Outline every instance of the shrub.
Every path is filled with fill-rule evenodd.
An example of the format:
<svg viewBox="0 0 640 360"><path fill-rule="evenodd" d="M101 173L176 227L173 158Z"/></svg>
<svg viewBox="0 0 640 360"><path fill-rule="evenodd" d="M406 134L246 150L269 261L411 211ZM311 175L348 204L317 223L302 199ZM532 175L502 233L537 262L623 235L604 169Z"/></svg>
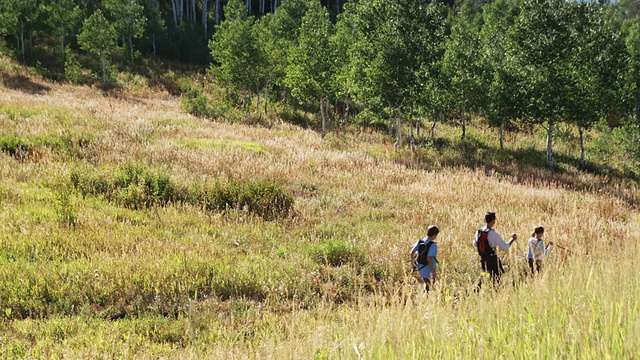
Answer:
<svg viewBox="0 0 640 360"><path fill-rule="evenodd" d="M81 65L73 53L67 49L65 58L64 69L64 77L67 82L74 84L83 84L87 82L86 75L85 77L84 71Z"/></svg>
<svg viewBox="0 0 640 360"><path fill-rule="evenodd" d="M316 262L327 265L336 266L340 266L349 263L360 265L365 264L365 255L363 250L357 246L350 245L340 240L332 239L322 243L313 245L306 249L307 254L313 258Z"/></svg>
<svg viewBox="0 0 640 360"><path fill-rule="evenodd" d="M185 197L180 195L178 187L172 180L169 175L160 170L153 171L144 165L134 164L125 164L116 173L114 181L114 187L118 189L116 197L119 203L123 204L128 207L136 208L144 208L156 204L164 205L181 200Z"/></svg>
<svg viewBox="0 0 640 360"><path fill-rule="evenodd" d="M181 201L187 195L183 195L184 191L171 179L169 175L160 170L152 170L143 165L135 164L125 164L112 172L99 172L89 173L79 170L71 171L70 180L73 186L84 196L89 195L103 195L108 201L112 201L124 206L136 209L149 207L157 204L163 206L171 202Z"/></svg>
<svg viewBox="0 0 640 360"><path fill-rule="evenodd" d="M55 203L58 220L62 225L75 228L77 224L78 213L74 202L73 195L72 191L66 188L56 193Z"/></svg>
<svg viewBox="0 0 640 360"><path fill-rule="evenodd" d="M181 186L173 181L170 176L161 170L153 170L144 165L136 164L125 164L114 171L107 170L103 171L87 172L79 169L71 171L70 182L83 196L90 195L103 195L107 200L128 207L136 209L145 208L155 205L165 206L170 203L180 202L201 206L208 211L245 210L255 214L267 220L288 216L292 211L294 202L293 197L285 192L283 188L272 182L262 181L219 182L202 186L196 185L189 187Z"/></svg>
<svg viewBox="0 0 640 360"><path fill-rule="evenodd" d="M182 102L182 106L185 111L195 116L202 117L214 118L215 116L214 112L209 103L209 101L204 92L204 89L198 84L194 84L190 82L185 82L182 86L183 93Z"/></svg>
<svg viewBox="0 0 640 360"><path fill-rule="evenodd" d="M15 157L28 152L32 149L32 145L29 140L23 137L18 136L11 134L10 135L6 135L0 138L0 150L9 154L10 155Z"/></svg>
<svg viewBox="0 0 640 360"><path fill-rule="evenodd" d="M256 214L266 220L270 220L282 216L288 216L293 208L293 197L285 192L281 187L272 182L243 181L243 182L216 183L203 189L201 196L205 209L212 211L223 211L229 209L245 210Z"/></svg>

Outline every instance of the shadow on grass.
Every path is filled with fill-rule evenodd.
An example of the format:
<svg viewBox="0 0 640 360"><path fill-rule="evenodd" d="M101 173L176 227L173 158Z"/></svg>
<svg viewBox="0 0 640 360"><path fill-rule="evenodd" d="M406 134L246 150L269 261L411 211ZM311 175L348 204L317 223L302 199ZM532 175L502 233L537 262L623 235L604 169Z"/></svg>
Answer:
<svg viewBox="0 0 640 360"><path fill-rule="evenodd" d="M464 153L460 149L460 143L438 138L431 142L425 143L413 159L406 159L398 158L397 161L407 166L433 170L435 167L465 168L484 171L487 176L496 177L502 180L518 184L530 186L551 186L592 193L604 193L609 194L623 201L634 208L640 208L640 197L638 193L639 174L632 170L621 171L608 166L587 161L584 167L580 165L579 158L558 153L554 154L554 169L550 169L547 165L546 151L532 148L510 149L501 150L472 138L467 141ZM434 159L433 152L439 154Z"/></svg>
<svg viewBox="0 0 640 360"><path fill-rule="evenodd" d="M299 110L294 110L287 109L278 112L277 116L285 122L291 124L298 126L305 129L312 129L317 131L321 130L314 124L313 120L306 112Z"/></svg>
<svg viewBox="0 0 640 360"><path fill-rule="evenodd" d="M31 94L42 94L46 93L50 91L50 87L41 84L33 81L33 80L26 76L21 74L15 74L3 73L1 76L1 80L5 87L12 89L20 91Z"/></svg>

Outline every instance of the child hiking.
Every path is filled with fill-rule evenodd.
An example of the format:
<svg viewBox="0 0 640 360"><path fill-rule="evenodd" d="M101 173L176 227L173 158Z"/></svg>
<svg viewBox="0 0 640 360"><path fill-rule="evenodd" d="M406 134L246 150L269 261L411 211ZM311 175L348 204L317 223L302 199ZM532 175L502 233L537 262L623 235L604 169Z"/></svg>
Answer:
<svg viewBox="0 0 640 360"><path fill-rule="evenodd" d="M496 216L494 212L487 212L485 215L486 226L483 227L476 232L473 244L478 250L481 263L482 271L489 273L491 278L494 283L499 283L500 277L504 271L500 259L497 255L497 249L504 251L508 251L513 243L517 240L517 235L513 232L511 241L508 244L493 228L496 222Z"/></svg>
<svg viewBox="0 0 640 360"><path fill-rule="evenodd" d="M549 242L548 246L545 246L543 239L544 233L544 229L541 225L535 228L531 238L528 243L528 253L527 257L530 269L532 274L535 274L535 272L540 272L542 265L543 260L546 258L552 249L553 245L553 242ZM534 267L534 262L535 264L535 270Z"/></svg>
<svg viewBox="0 0 640 360"><path fill-rule="evenodd" d="M435 241L440 230L436 226L432 225L428 227L426 238L418 240L414 245L411 251L410 256L413 269L417 269L425 284L425 291L429 292L431 284L436 281L436 268L438 247Z"/></svg>

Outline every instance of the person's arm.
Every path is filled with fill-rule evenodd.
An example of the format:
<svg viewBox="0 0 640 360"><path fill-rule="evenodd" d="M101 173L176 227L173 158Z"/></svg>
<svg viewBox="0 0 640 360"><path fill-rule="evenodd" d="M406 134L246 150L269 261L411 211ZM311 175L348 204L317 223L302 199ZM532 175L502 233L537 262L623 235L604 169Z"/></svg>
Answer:
<svg viewBox="0 0 640 360"><path fill-rule="evenodd" d="M436 270L434 258L433 256L428 256L427 259L428 265L430 266L431 272L431 276L434 282L435 282L436 278Z"/></svg>
<svg viewBox="0 0 640 360"><path fill-rule="evenodd" d="M503 251L509 251L511 245L515 242L517 238L516 233L512 234L512 239L509 243L505 242L503 238L495 231L490 231L488 236L489 236L490 245L495 248L498 248Z"/></svg>
<svg viewBox="0 0 640 360"><path fill-rule="evenodd" d="M416 269L417 267L417 255L416 257L417 251L413 250L412 250L410 254L410 260L412 267L412 269Z"/></svg>
<svg viewBox="0 0 640 360"><path fill-rule="evenodd" d="M549 242L549 243L546 248L544 252L545 256L545 257L549 255L553 248L553 242Z"/></svg>

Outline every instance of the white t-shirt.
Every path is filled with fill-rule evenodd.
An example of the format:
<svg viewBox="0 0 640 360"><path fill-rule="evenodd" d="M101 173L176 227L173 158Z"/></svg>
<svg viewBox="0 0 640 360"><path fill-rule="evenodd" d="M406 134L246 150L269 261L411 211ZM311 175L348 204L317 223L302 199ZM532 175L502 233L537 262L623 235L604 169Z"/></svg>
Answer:
<svg viewBox="0 0 640 360"><path fill-rule="evenodd" d="M527 259L542 260L548 255L552 248L552 245L550 245L545 248L544 241L540 239L534 237L529 240L528 245L528 252Z"/></svg>
<svg viewBox="0 0 640 360"><path fill-rule="evenodd" d="M510 247L509 243L505 242L505 241L494 229L489 229L488 238L488 242L490 247L494 250L499 249L503 251L509 251ZM474 246L477 247L478 235L479 235L477 231L473 243ZM488 230L488 229L485 225L481 230L484 231Z"/></svg>

